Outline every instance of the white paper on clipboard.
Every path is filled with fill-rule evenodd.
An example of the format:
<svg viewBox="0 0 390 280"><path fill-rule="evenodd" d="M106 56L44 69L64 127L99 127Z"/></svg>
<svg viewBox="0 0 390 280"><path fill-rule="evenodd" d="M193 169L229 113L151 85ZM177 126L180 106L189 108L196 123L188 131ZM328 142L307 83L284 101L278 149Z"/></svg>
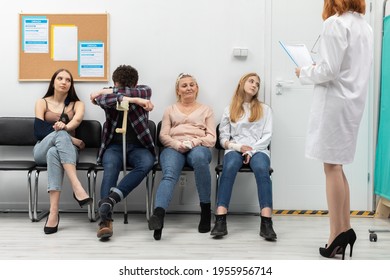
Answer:
<svg viewBox="0 0 390 280"><path fill-rule="evenodd" d="M297 67L299 67L311 65L315 63L310 53L305 44L286 44L280 41L279 42L281 46L286 52L290 58L294 63Z"/></svg>

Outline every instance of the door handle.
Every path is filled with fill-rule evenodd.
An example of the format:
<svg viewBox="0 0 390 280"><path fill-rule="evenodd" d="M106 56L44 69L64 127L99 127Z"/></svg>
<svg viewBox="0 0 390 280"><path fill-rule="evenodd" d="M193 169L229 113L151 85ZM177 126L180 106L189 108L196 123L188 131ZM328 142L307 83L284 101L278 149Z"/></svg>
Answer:
<svg viewBox="0 0 390 280"><path fill-rule="evenodd" d="M282 95L282 88L287 84L294 84L294 81L290 80L279 80L277 81L276 82L276 95Z"/></svg>

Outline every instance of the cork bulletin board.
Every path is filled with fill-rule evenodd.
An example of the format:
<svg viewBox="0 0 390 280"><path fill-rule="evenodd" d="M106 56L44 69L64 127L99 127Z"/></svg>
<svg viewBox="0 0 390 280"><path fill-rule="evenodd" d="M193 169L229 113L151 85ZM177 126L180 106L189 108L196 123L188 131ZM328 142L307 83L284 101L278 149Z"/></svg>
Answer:
<svg viewBox="0 0 390 280"><path fill-rule="evenodd" d="M65 68L71 72L75 81L108 81L109 69L109 15L105 13L103 14L19 14L19 30L20 34L19 53L19 81L49 81L54 72L58 69Z"/></svg>

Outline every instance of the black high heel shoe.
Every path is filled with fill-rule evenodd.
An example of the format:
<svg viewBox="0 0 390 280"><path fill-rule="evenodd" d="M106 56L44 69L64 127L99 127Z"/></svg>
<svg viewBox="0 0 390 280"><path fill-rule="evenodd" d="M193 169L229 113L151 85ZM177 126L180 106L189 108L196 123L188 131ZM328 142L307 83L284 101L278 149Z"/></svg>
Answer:
<svg viewBox="0 0 390 280"><path fill-rule="evenodd" d="M338 235L330 245L325 248L320 247L319 250L321 256L329 258L333 258L337 253L340 249L341 251L343 261L345 257L345 249L348 243L349 243L349 239L347 233L343 232Z"/></svg>
<svg viewBox="0 0 390 280"><path fill-rule="evenodd" d="M357 238L355 231L352 228L345 232L345 235L346 233L348 239L348 243L350 246L350 257L352 257L353 246Z"/></svg>
<svg viewBox="0 0 390 280"><path fill-rule="evenodd" d="M57 232L58 231L58 227L60 219L60 217L58 213L58 218L57 225L54 227L48 227L46 226L48 221L49 215L47 218L44 228L44 233L47 234L52 234Z"/></svg>
<svg viewBox="0 0 390 280"><path fill-rule="evenodd" d="M73 193L73 196L74 198L78 203L81 208L83 208L83 206L88 205L90 205L93 201L94 200L90 197L87 198L82 200L78 200L76 196L75 197L75 193Z"/></svg>
<svg viewBox="0 0 390 280"><path fill-rule="evenodd" d="M352 257L352 254L353 246L357 238L356 234L352 228L345 232L348 238L348 243L350 246L350 257ZM337 254L342 254L342 250L340 247L337 252ZM327 244L326 243L325 248L327 248Z"/></svg>

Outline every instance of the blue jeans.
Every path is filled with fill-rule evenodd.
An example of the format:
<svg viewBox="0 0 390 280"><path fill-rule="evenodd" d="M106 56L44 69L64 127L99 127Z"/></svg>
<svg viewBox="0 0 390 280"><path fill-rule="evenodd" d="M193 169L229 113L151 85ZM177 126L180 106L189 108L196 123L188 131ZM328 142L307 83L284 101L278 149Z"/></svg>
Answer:
<svg viewBox="0 0 390 280"><path fill-rule="evenodd" d="M160 162L162 169L163 176L156 193L155 208L160 207L167 209L173 196L174 188L179 179L182 170L185 164L187 164L194 169L195 181L199 197L200 203L210 203L211 185L211 178L209 166L212 156L209 148L202 146L196 146L187 153L183 154L171 148L165 148L160 155Z"/></svg>
<svg viewBox="0 0 390 280"><path fill-rule="evenodd" d="M149 150L142 146L130 144L127 144L127 155L126 153L127 166L130 166L134 169L127 173L125 177L117 184L119 174L123 169L123 159L122 144L110 144L107 148L103 155L102 164L104 168L104 172L102 181L100 194L102 199L109 196L110 192L113 191L118 193L122 199L125 197L134 189L139 185L152 168L154 164L155 158Z"/></svg>
<svg viewBox="0 0 390 280"><path fill-rule="evenodd" d="M220 178L220 183L217 196L217 207L222 206L228 209L231 197L234 182L239 169L242 167L244 159L240 152L232 151L224 155L222 174ZM272 208L272 184L269 173L270 165L270 160L268 156L261 152L259 152L254 154L249 163L250 166L255 176L257 186L258 198L260 209L267 207Z"/></svg>
<svg viewBox="0 0 390 280"><path fill-rule="evenodd" d="M72 143L70 135L65 130L61 130L52 132L43 139L37 142L33 150L34 159L38 165L47 166L48 178L48 191L61 191L63 182L64 175L64 171L63 164L71 164L76 165L78 158L78 149Z"/></svg>

